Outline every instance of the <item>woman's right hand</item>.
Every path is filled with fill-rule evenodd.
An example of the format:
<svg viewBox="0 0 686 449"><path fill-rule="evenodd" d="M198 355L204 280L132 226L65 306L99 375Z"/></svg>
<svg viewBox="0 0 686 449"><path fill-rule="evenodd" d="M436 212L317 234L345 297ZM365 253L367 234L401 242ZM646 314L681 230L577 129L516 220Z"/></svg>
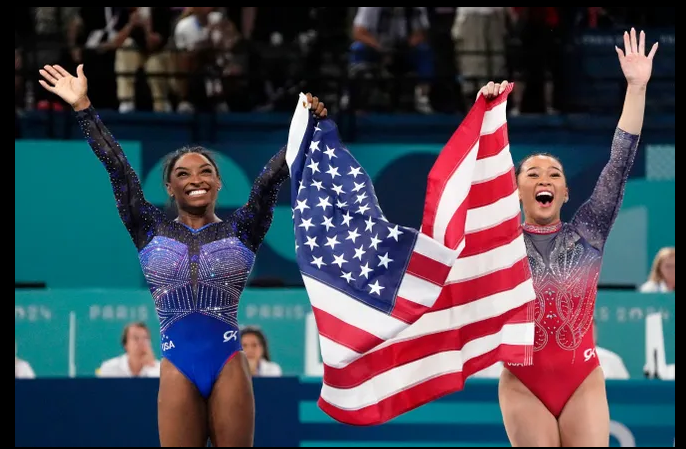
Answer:
<svg viewBox="0 0 686 449"><path fill-rule="evenodd" d="M45 80L39 80L39 83L47 90L59 96L76 110L83 109L89 105L87 97L87 80L83 71L83 63L77 67L77 78L58 65L46 65L39 72Z"/></svg>
<svg viewBox="0 0 686 449"><path fill-rule="evenodd" d="M500 83L495 83L492 81L487 84L481 88L477 95L477 101L479 97L482 94L487 100L491 100L504 92L507 87L509 83L506 79Z"/></svg>

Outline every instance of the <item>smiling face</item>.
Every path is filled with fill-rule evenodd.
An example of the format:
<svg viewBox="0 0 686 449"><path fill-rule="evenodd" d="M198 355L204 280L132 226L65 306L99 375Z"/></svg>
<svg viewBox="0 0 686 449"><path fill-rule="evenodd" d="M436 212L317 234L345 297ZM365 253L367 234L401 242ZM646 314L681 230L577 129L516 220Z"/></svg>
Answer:
<svg viewBox="0 0 686 449"><path fill-rule="evenodd" d="M560 213L562 205L568 200L569 194L562 165L556 158L546 155L536 155L528 158L522 164L517 178L519 191L519 197L522 204L526 223L544 226L556 223L560 220Z"/></svg>
<svg viewBox="0 0 686 449"><path fill-rule="evenodd" d="M196 211L215 204L218 192L221 187L221 182L215 166L210 159L200 153L190 152L179 157L171 168L166 185L168 194L173 197L179 209Z"/></svg>

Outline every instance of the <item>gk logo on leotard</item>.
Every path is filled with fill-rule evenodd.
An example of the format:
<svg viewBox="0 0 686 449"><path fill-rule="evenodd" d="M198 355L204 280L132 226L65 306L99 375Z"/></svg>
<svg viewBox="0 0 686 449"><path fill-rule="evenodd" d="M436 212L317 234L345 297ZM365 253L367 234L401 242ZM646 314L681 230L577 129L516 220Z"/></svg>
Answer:
<svg viewBox="0 0 686 449"><path fill-rule="evenodd" d="M234 340L232 341L237 341L237 331L228 331L223 334L224 342L223 340L224 343Z"/></svg>
<svg viewBox="0 0 686 449"><path fill-rule="evenodd" d="M586 350L585 349L584 354L585 362L587 362L593 358L596 357L596 352L594 348L590 348Z"/></svg>

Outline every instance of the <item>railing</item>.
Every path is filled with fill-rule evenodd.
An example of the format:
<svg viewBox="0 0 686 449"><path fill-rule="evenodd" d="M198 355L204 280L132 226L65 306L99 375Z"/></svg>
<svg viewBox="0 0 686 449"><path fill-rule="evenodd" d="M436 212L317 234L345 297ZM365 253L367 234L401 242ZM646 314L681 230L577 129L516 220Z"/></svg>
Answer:
<svg viewBox="0 0 686 449"><path fill-rule="evenodd" d="M286 112L290 110L292 93L309 90L320 96L326 103L332 116L347 125L347 140L355 140L359 115L362 110L377 112L413 112L413 87L419 79L411 72L390 72L377 66L370 66L360 76L351 76L345 52L306 49L294 44L276 48L269 45L251 44L250 53L261 56L261 65L242 76L223 76L213 67L186 74L173 69L163 73L146 73L148 79L186 80L191 85L202 87L209 80L219 82L225 87L244 86L238 93L225 95L220 99L232 101L239 95L253 97L246 105L232 109L233 113L265 110ZM624 81L611 45L613 35L604 33L598 35L580 34L574 43L562 48L563 77L559 80L564 98L560 112L566 114L616 115L622 102ZM663 44L655 67L647 106L650 114L675 114L674 30L657 35ZM433 103L438 113L459 114L468 109L471 99L462 89L468 83L477 79L459 76L453 64L442 61L432 81ZM100 109L116 109L116 77L139 77L139 71L114 73L114 51L100 53L93 50L84 50L84 58L96 61L100 59L102 64L87 64L93 97L110 98L96 103ZM65 56L69 49L63 46L39 42L21 49L22 61L15 74L26 88L26 96L31 110L38 98L50 98L37 83L39 65L45 57L40 53L50 49ZM212 108L205 107L183 120L173 120L173 126L187 126L193 135L200 136L200 113L209 113L211 126L216 128L220 115ZM139 110L151 110L152 97L144 84L138 82L136 94ZM40 121L55 138L64 135L56 126L55 118L49 109L47 118ZM388 98L388 92L395 93L388 102L375 109L367 100L376 93L383 93ZM485 78L507 78L516 82L525 81L520 71L509 68L507 74ZM470 53L444 52L440 56L461 57ZM174 104L180 99L173 91L170 98ZM177 51L169 49L172 60ZM112 70L105 69L106 63L112 64ZM252 101L261 95L263 102ZM312 63L315 50L317 62ZM512 52L504 54L511 59ZM136 49L121 49L128 52Z"/></svg>

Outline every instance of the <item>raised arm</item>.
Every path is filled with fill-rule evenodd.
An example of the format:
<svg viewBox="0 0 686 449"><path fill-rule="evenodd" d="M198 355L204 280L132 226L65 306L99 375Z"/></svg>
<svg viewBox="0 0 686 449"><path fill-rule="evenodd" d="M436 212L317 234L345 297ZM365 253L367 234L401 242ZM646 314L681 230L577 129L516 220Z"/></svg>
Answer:
<svg viewBox="0 0 686 449"><path fill-rule="evenodd" d="M286 161L286 147L283 147L278 153L271 158L255 181L252 188L248 202L234 213L233 217L236 233L244 244L255 253L258 249L271 225L273 215L273 211L281 185L289 177L289 171ZM327 117L328 113L324 103L319 101L318 97L306 94L308 104L315 118L320 119Z"/></svg>
<svg viewBox="0 0 686 449"><path fill-rule="evenodd" d="M625 53L616 48L622 70L627 80L627 90L623 110L612 143L610 160L601 173L590 199L583 204L574 216L572 223L586 240L599 250L603 248L621 206L627 180L634 161L643 124L645 108L646 88L652 72L652 63L658 44L654 44L649 54L645 56L645 34L641 31L640 40L637 40L636 32L633 28L630 33L624 33Z"/></svg>
<svg viewBox="0 0 686 449"><path fill-rule="evenodd" d="M271 225L274 207L277 199L280 187L289 175L288 167L285 160L286 148L284 147L270 159L254 182L248 201L244 206L236 210L233 217L236 229L236 233L243 243L255 253L258 249Z"/></svg>
<svg viewBox="0 0 686 449"><path fill-rule="evenodd" d="M155 223L163 218L163 213L145 200L138 176L130 165L121 147L102 122L87 97L87 81L83 73L83 68L81 64L77 69L78 77L74 77L59 66L47 66L39 72L47 81L39 80L43 87L61 97L73 107L80 127L93 151L105 167L109 175L119 213L122 220L138 249L140 249L148 243Z"/></svg>

